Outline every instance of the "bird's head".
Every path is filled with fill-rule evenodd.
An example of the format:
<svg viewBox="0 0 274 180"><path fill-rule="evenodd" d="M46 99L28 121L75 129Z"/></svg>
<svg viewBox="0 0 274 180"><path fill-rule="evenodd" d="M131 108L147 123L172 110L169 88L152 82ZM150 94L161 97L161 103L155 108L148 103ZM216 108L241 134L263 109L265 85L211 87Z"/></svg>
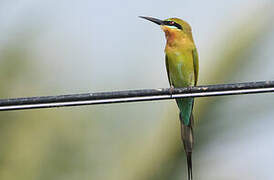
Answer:
<svg viewBox="0 0 274 180"><path fill-rule="evenodd" d="M180 42L186 41L188 40L193 41L192 37L191 26L185 21L178 18L169 18L164 20L160 20L155 18L149 17L140 16L140 18L142 18L148 20L157 24L160 25L161 29L165 32L166 38L168 43L174 44L174 43L176 44Z"/></svg>

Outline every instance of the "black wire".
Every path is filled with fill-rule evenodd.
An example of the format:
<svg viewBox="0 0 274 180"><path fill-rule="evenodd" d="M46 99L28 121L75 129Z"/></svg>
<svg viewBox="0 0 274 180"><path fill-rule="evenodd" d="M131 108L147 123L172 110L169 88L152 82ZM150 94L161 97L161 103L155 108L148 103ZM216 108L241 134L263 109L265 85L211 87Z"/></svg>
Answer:
<svg viewBox="0 0 274 180"><path fill-rule="evenodd" d="M90 105L95 104L118 103L159 100L189 97L202 97L213 96L234 95L245 94L274 92L274 81L263 81L261 82L249 82L245 83L225 84L216 85L200 86L184 88L176 88L172 89L168 88L155 89L133 90L106 92L104 92L66 95L52 96L30 97L24 98L0 99L0 111L17 110L24 109L47 108L69 106Z"/></svg>

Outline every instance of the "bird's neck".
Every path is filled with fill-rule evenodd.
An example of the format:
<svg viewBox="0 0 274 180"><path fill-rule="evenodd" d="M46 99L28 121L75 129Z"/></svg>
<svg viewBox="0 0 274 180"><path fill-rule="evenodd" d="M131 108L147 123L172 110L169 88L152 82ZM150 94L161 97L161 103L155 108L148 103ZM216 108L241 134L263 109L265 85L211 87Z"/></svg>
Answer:
<svg viewBox="0 0 274 180"><path fill-rule="evenodd" d="M194 45L193 40L192 38L185 34L176 32L169 31L165 31L165 35L167 40L166 45L165 51L168 52L172 51L192 49Z"/></svg>

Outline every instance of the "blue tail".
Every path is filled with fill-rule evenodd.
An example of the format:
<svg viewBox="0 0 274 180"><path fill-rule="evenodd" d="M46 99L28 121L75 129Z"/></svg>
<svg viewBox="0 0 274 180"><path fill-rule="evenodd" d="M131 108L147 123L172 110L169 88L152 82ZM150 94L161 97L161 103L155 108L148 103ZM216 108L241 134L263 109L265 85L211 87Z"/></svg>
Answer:
<svg viewBox="0 0 274 180"><path fill-rule="evenodd" d="M192 98L183 98L181 99L176 99L177 104L180 111L180 119L181 123L185 124L183 125L188 125L190 124L190 120L192 112L194 101L194 99Z"/></svg>
<svg viewBox="0 0 274 180"><path fill-rule="evenodd" d="M181 137L183 142L184 148L187 158L188 176L188 180L192 180L193 176L192 175L192 152L194 140L193 135L193 127L194 121L192 112L194 100L193 98L186 98L184 99L178 99L176 100L179 108L180 110L180 114L179 114L181 125Z"/></svg>

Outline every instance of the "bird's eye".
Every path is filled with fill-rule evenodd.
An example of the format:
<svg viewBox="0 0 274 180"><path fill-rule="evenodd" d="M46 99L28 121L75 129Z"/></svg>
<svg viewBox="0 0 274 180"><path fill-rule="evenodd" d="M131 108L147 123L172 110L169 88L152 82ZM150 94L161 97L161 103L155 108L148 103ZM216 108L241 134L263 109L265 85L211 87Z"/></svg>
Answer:
<svg viewBox="0 0 274 180"><path fill-rule="evenodd" d="M176 27L177 29L181 29L182 31L182 26L179 24L173 21L164 21L164 24L170 26Z"/></svg>

